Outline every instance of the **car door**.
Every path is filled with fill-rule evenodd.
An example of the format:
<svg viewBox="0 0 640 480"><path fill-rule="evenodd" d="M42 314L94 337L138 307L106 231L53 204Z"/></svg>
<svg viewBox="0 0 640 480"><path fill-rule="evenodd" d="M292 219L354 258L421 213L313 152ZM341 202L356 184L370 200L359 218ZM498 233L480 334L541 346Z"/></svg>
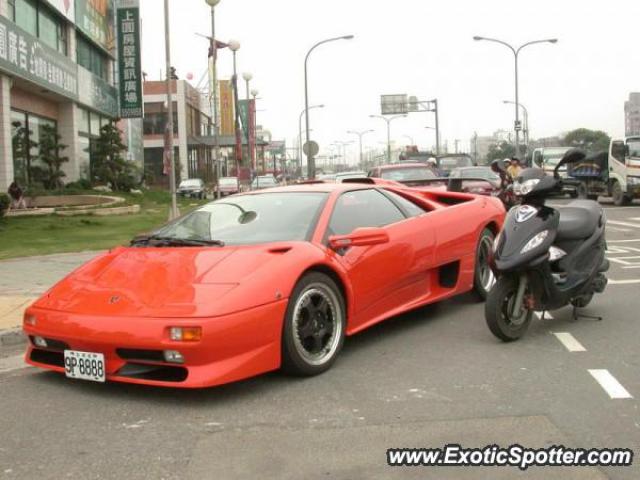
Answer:
<svg viewBox="0 0 640 480"><path fill-rule="evenodd" d="M382 227L387 231L390 241L384 244L365 247L353 247L336 253L337 261L341 263L348 275L353 289L353 316L350 320L349 331L356 330L360 327L415 299L418 291L426 288L424 276L416 275L417 251L411 236L413 235L412 224L416 219L409 216L397 205L377 189L368 189L345 192L337 200L327 230L327 238L332 235L347 235L360 227Z"/></svg>

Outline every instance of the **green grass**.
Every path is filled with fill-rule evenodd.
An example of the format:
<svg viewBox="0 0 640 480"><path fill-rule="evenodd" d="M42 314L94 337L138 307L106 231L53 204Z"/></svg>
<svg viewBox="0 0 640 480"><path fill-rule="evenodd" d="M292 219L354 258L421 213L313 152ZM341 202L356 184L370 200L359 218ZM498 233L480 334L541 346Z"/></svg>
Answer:
<svg viewBox="0 0 640 480"><path fill-rule="evenodd" d="M104 217L88 216L66 217L55 216L6 218L0 219L0 260L18 257L106 249L120 245L126 245L135 235L150 231L166 223L169 211L170 197L168 193L160 191L147 191L143 196L117 193L111 195L124 197L127 204L140 204L142 209L140 214L121 216ZM208 202L194 199L179 199L180 212L184 213L196 207L193 204L202 204Z"/></svg>

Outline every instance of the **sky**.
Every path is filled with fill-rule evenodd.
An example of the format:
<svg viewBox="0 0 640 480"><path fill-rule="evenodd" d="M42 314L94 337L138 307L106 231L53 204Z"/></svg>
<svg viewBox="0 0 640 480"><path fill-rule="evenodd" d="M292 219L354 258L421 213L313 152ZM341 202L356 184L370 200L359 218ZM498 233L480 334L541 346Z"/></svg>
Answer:
<svg viewBox="0 0 640 480"><path fill-rule="evenodd" d="M471 39L475 35L497 38L516 46L534 40L558 37L558 44L545 43L524 48L519 57L520 102L528 109L531 138L548 137L580 127L602 130L615 137L624 135L624 103L630 91L640 91L640 2L629 0L588 1L546 0L524 1L484 0L395 0L384 2L357 0L221 0L216 9L216 36L220 41L239 40L238 71L253 73L251 87L259 90L257 122L292 147L298 134L298 119L304 107L304 58L308 49L321 39L354 34L354 40L329 43L316 49L309 58L309 103L326 105L310 111L311 137L320 144L322 154L332 152L330 145L337 141L355 141L346 150L354 162L358 149L356 136L346 133L350 130L376 130L364 138L364 148L383 149L386 141L386 122L368 117L380 113L380 94L406 94L425 100L439 99L441 137L452 150L454 141L459 139L461 150L468 149L470 137L513 128L515 107L503 104L503 100L514 100L514 56L505 46ZM172 63L181 79L192 73L195 85L207 69L207 40L194 35L211 33L210 9L203 0L170 0L171 46ZM141 0L143 31L143 68L149 79L159 79L165 67L163 0ZM400 145L412 143L428 149L434 144L434 118L433 113L413 113L392 123L392 140ZM230 78L232 71L231 52L221 49L218 62L218 78ZM242 81L239 95L244 99L245 89Z"/></svg>

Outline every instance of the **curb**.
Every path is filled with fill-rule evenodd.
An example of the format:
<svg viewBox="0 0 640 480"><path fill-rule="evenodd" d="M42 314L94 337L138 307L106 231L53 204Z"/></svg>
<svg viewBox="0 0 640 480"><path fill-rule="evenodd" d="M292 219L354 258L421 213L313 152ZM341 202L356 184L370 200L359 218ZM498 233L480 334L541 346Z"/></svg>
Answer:
<svg viewBox="0 0 640 480"><path fill-rule="evenodd" d="M20 328L16 328L8 330L0 331L0 346L15 346L24 344L28 341L26 337Z"/></svg>

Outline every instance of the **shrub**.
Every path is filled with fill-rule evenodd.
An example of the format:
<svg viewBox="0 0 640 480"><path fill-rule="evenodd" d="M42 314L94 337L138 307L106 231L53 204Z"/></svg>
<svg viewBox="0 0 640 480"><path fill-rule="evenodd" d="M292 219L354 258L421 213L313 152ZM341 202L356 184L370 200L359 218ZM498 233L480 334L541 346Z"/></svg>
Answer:
<svg viewBox="0 0 640 480"><path fill-rule="evenodd" d="M0 218L3 217L10 204L10 200L8 195L1 193L0 194Z"/></svg>

